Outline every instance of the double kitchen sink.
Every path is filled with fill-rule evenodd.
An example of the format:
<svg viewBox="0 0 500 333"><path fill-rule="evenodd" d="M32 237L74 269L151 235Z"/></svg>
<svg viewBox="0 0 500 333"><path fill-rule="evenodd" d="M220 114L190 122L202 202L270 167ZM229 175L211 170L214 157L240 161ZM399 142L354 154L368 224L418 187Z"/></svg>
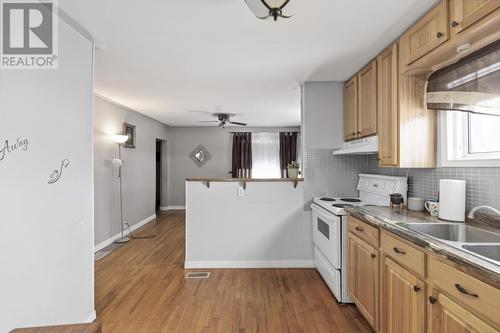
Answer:
<svg viewBox="0 0 500 333"><path fill-rule="evenodd" d="M445 243L451 246L492 262L500 266L500 233L496 233L479 228L463 224L453 223L398 223L399 226L418 233L435 239Z"/></svg>

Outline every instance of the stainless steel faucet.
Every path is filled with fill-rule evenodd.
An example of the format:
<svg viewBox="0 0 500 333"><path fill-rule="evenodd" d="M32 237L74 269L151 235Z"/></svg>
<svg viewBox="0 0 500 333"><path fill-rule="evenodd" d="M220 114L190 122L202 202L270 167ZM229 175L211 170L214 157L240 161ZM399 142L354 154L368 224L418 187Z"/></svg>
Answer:
<svg viewBox="0 0 500 333"><path fill-rule="evenodd" d="M495 213L495 214L500 216L500 211L492 207L488 206L476 206L478 207L474 207L470 212L469 211L468 218L473 218L475 217L475 213L480 210L486 210Z"/></svg>

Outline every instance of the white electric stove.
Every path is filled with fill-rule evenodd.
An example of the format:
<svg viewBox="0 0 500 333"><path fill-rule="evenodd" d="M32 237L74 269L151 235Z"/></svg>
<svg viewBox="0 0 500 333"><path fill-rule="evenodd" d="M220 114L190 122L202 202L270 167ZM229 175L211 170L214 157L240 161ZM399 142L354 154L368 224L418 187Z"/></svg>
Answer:
<svg viewBox="0 0 500 333"><path fill-rule="evenodd" d="M397 193L402 194L405 202L407 198L407 177L398 177L368 174L360 174L357 189L360 197L318 197L313 199L312 207L312 229L314 248L314 256L315 266L339 302L351 304L352 300L348 294L347 281L347 243L348 231L345 207L373 205L380 206L390 206L390 194Z"/></svg>

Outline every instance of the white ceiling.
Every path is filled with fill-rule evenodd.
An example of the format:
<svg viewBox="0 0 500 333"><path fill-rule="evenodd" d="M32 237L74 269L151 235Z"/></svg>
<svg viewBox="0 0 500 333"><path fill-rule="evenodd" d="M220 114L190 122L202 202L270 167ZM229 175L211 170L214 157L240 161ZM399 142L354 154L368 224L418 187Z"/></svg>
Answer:
<svg viewBox="0 0 500 333"><path fill-rule="evenodd" d="M300 81L344 81L394 40L423 14L435 4L438 0L291 0L289 10L285 13L295 15L292 19L275 22L258 20L241 0L59 0L60 7L82 25L94 36L98 46L96 54L95 90L99 94L170 125L200 125L199 120L209 120L211 116L193 110L213 112L219 107L225 112L241 114L233 120L247 122L253 126L290 126L300 124Z"/></svg>

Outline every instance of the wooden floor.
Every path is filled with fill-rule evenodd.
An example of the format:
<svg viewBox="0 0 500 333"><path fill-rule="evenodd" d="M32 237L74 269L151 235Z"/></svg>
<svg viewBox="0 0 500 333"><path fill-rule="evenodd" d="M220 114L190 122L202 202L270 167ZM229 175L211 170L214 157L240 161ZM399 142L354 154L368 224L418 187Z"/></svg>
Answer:
<svg viewBox="0 0 500 333"><path fill-rule="evenodd" d="M316 271L312 269L239 269L209 270L212 274L208 280L185 279L184 260L184 230L185 220L183 212L170 212L164 214L138 231L138 235L158 234L153 240L133 240L97 262L95 269L95 300L98 319L103 322L103 333L180 332L366 332L372 331L352 305L338 305Z"/></svg>

